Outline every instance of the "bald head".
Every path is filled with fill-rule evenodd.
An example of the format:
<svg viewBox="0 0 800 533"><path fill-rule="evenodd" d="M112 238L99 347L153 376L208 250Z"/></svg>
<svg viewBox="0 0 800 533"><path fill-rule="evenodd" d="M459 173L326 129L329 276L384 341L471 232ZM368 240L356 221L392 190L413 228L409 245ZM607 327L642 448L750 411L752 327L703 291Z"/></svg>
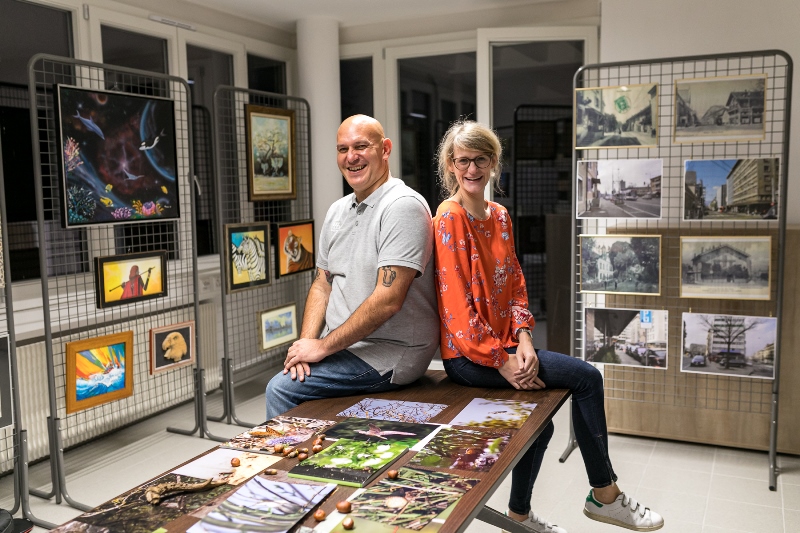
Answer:
<svg viewBox="0 0 800 533"><path fill-rule="evenodd" d="M379 122L373 118L365 115L353 115L342 122L337 132L337 157L338 165L342 174L355 192L357 200L361 201L389 179L389 168L388 161L392 147L392 141L385 137L383 128Z"/></svg>
<svg viewBox="0 0 800 533"><path fill-rule="evenodd" d="M337 137L346 131L355 131L367 137L374 143L379 143L385 136L384 130L380 122L372 117L361 114L353 115L344 120L337 131Z"/></svg>

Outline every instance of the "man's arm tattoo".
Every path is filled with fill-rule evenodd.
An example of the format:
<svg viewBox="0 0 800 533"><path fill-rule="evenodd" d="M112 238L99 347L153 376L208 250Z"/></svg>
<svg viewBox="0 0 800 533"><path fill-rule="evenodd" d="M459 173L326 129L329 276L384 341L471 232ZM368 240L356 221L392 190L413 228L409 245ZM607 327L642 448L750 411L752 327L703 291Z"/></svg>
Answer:
<svg viewBox="0 0 800 533"><path fill-rule="evenodd" d="M320 269L317 269L316 272L316 276L315 274L314 281L316 281L320 276Z"/></svg>
<svg viewBox="0 0 800 533"><path fill-rule="evenodd" d="M382 282L383 286L387 287L391 287L392 283L396 279L397 273L389 266L385 266L380 268L383 272L383 277Z"/></svg>
<svg viewBox="0 0 800 533"><path fill-rule="evenodd" d="M330 271L326 270L325 271L326 281L330 284L332 284L333 280L333 276Z"/></svg>

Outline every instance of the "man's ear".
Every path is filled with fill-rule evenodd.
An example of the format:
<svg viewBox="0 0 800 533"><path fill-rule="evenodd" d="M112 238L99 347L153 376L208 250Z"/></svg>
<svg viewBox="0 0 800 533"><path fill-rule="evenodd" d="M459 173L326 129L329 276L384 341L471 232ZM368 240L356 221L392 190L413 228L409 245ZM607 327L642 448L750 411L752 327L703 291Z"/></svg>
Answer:
<svg viewBox="0 0 800 533"><path fill-rule="evenodd" d="M388 138L384 138L383 143L383 159L387 161L392 150L393 145L392 141Z"/></svg>

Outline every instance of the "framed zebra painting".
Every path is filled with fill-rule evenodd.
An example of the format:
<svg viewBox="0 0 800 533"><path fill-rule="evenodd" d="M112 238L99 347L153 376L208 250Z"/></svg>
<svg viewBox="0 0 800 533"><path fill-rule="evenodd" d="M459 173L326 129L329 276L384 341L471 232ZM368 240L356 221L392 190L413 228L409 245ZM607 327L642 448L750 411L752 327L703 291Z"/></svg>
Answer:
<svg viewBox="0 0 800 533"><path fill-rule="evenodd" d="M270 285L271 281L270 262L267 254L270 248L270 225L267 221L256 223L245 223L229 224L225 225L226 243L225 247L227 256L226 265L226 285L227 293L253 289Z"/></svg>

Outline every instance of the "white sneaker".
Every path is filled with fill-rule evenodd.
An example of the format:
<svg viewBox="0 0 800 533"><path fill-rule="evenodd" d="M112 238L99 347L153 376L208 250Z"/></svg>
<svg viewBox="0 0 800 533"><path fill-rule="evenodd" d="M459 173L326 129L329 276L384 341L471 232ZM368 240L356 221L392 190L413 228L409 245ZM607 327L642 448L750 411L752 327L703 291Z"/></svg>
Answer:
<svg viewBox="0 0 800 533"><path fill-rule="evenodd" d="M612 504L603 504L594 498L593 492L591 489L584 505L584 514L591 519L636 531L654 531L663 527L664 519L657 513L652 511L648 508L640 505L637 501L621 493Z"/></svg>
<svg viewBox="0 0 800 533"><path fill-rule="evenodd" d="M544 520L532 511L530 511L527 519L519 523L529 528L537 533L568 533L565 529L559 527ZM502 533L508 533L508 532L502 529ZM508 512L506 511L506 515L508 516Z"/></svg>

